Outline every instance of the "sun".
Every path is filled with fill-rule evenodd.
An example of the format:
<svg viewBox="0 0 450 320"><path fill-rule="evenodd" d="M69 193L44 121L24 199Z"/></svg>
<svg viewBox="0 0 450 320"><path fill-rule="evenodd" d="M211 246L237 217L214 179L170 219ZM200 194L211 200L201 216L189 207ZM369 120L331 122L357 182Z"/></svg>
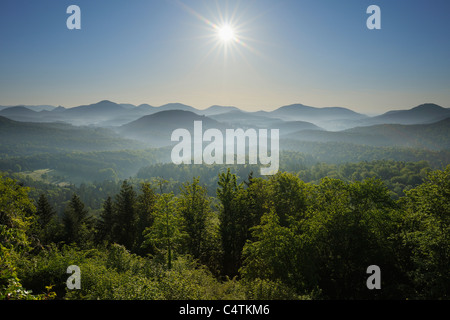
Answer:
<svg viewBox="0 0 450 320"><path fill-rule="evenodd" d="M227 24L220 27L218 29L218 36L220 40L224 43L227 43L236 39L234 28Z"/></svg>
<svg viewBox="0 0 450 320"><path fill-rule="evenodd" d="M178 4L190 14L197 18L198 21L202 22L203 26L208 33L205 32L203 36L198 36L208 40L206 44L210 47L205 50L205 56L202 61L204 60L215 52L219 55L223 55L224 61L231 59L236 62L235 58L239 56L248 63L245 55L246 51L252 54L261 54L250 44L256 40L248 36L252 29L249 28L254 19L243 19L244 15L239 13L239 5L234 8L232 12L227 9L222 11L218 4L218 0L216 3L218 12L215 15L212 8L209 13L209 18L201 14L179 0Z"/></svg>

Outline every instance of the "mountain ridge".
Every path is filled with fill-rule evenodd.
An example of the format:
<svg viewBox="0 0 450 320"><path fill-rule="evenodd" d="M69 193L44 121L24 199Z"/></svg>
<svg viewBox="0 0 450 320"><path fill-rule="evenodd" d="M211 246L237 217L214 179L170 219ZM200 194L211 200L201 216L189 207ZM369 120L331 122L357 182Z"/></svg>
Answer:
<svg viewBox="0 0 450 320"><path fill-rule="evenodd" d="M125 103L118 103L108 100L102 100L96 103L69 108L59 106L49 110L44 109L39 111L30 109L25 106L16 106L4 108L0 105L0 116L4 116L16 121L37 122L65 122L76 125L92 125L102 127L119 127L147 115L155 114L162 111L175 110L182 110L192 112L199 115L205 115L217 120L226 122L232 125L248 126L254 124L259 127L264 126L270 126L277 121L299 121L308 122L323 129L331 131L338 131L359 126L368 126L385 123L410 124L432 123L450 116L450 109L431 103L422 104L409 109L401 110L392 110L376 116L370 116L342 107L315 107L298 104L286 105L271 111L246 111L234 106L227 106L213 105L205 109L199 109L179 102L165 104L160 106L153 106L145 103L137 106Z"/></svg>

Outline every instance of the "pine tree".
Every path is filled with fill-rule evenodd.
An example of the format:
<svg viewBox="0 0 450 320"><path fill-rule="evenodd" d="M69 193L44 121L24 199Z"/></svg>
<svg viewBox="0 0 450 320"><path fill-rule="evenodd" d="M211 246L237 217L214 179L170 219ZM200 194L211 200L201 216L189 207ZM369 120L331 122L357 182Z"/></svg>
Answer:
<svg viewBox="0 0 450 320"><path fill-rule="evenodd" d="M56 240L58 236L58 232L59 226L56 222L56 212L50 204L45 194L41 194L37 202L36 210L37 222L37 233L41 244L45 244Z"/></svg>
<svg viewBox="0 0 450 320"><path fill-rule="evenodd" d="M37 220L41 228L45 228L56 214L55 210L53 208L50 204L45 194L41 194L37 202L37 209L36 213L38 218Z"/></svg>
<svg viewBox="0 0 450 320"><path fill-rule="evenodd" d="M65 210L63 219L66 238L67 242L72 243L74 242L78 244L83 245L87 243L90 239L92 235L92 230L93 222L92 217L88 217L88 210L85 209L85 206L77 194L73 194L71 200Z"/></svg>
<svg viewBox="0 0 450 320"><path fill-rule="evenodd" d="M154 253L149 247L146 251L142 247L144 240L144 233L143 235L145 229L152 226L154 222L155 216L156 195L149 183L143 183L141 186L141 192L137 198L137 220L138 218L136 229L136 240L135 247L134 251L141 253Z"/></svg>
<svg viewBox="0 0 450 320"><path fill-rule="evenodd" d="M105 241L110 242L112 241L112 235L114 220L113 204L112 199L109 195L104 202L102 211L100 215L100 219L97 224L97 231L98 229L97 238L97 242Z"/></svg>
<svg viewBox="0 0 450 320"><path fill-rule="evenodd" d="M120 192L116 196L114 204L114 215L113 238L113 242L124 245L128 250L132 249L135 243L136 237L137 214L136 205L136 200L137 196L131 184L130 184L125 180L122 184Z"/></svg>
<svg viewBox="0 0 450 320"><path fill-rule="evenodd" d="M229 167L226 174L222 172L219 176L219 187L217 190L217 196L220 201L220 206L219 217L220 223L219 230L221 239L223 254L223 274L230 276L236 276L239 268L242 247L240 246L239 235L241 229L240 220L240 211L239 204L237 200L238 195L243 189L242 184L238 185L236 175L231 174Z"/></svg>

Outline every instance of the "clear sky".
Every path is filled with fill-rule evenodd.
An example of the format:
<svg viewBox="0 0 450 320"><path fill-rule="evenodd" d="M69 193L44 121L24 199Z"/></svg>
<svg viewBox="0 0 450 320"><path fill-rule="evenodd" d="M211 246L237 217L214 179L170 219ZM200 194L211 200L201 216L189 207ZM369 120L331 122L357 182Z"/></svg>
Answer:
<svg viewBox="0 0 450 320"><path fill-rule="evenodd" d="M450 108L450 0L243 0L237 1L211 0L0 0L0 105L37 104L61 105L67 107L93 103L106 99L121 103L160 105L178 101L201 109L213 105L232 105L248 110L270 110L285 105L297 103L319 107L341 106L365 113L381 113L389 109L407 109L429 101ZM66 8L73 3L81 8L81 30L68 30ZM381 8L381 30L368 30L366 8L373 3ZM219 37L219 28L227 22L235 32L228 43Z"/></svg>

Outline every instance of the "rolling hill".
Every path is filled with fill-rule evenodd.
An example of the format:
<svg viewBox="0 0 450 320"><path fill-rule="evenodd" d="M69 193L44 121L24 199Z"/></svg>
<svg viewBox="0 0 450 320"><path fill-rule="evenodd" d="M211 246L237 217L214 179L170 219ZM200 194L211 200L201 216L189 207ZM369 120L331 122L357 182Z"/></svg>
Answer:
<svg viewBox="0 0 450 320"><path fill-rule="evenodd" d="M125 137L132 139L136 139L145 142L152 147L158 147L172 145L171 139L171 135L173 131L179 128L183 128L188 130L192 133L194 121L202 121L203 125L203 130L210 128L224 129L226 127L217 121L205 116L199 115L191 111L177 110L166 110L142 117L118 128L116 131Z"/></svg>
<svg viewBox="0 0 450 320"><path fill-rule="evenodd" d="M423 104L408 110L398 110L390 111L378 116L368 119L363 123L372 124L403 124L407 125L410 124L424 124L436 122L450 117L450 109L442 107L438 105L430 103L426 103L428 104Z"/></svg>
<svg viewBox="0 0 450 320"><path fill-rule="evenodd" d="M79 127L63 123L45 123L19 122L0 116L0 154L6 154L10 156L17 154L24 155L42 152L83 151L115 150L139 148L143 146L135 141L125 139L117 135L111 130L103 128Z"/></svg>
<svg viewBox="0 0 450 320"><path fill-rule="evenodd" d="M91 126L113 128L117 128L138 120L143 117L169 111L180 111L189 112L198 116L207 116L210 120L214 120L230 128L265 128L270 129L279 128L282 135L292 134L298 131L313 130L310 134L303 132L302 137L319 141L328 140L332 135L326 132L319 133L314 131L323 130L341 132L332 139L363 141L367 139L376 140L372 133L355 133L341 131L363 126L371 126L385 124L400 124L407 125L430 124L450 117L450 109L431 103L423 104L408 110L394 110L378 116L370 117L345 108L337 107L318 108L299 104L294 104L281 107L273 111L246 112L236 107L214 105L204 110L200 110L188 105L177 103L171 103L156 107L148 104L142 104L138 106L124 103L120 104L108 100L104 100L93 104L79 106L71 108L42 106L34 109L24 106L7 107L0 110L0 115L16 121L31 122L63 122L79 126ZM163 122L167 124L166 128L171 128L177 125L180 114L176 112L164 114L174 120L164 118ZM152 132L152 136L158 136L159 132ZM389 142L380 140L381 145ZM142 134L137 135L142 141ZM129 134L136 136L134 131ZM126 132L120 128L119 132ZM151 124L157 127L159 124Z"/></svg>
<svg viewBox="0 0 450 320"><path fill-rule="evenodd" d="M241 111L239 108L231 106L224 106L214 105L207 108L208 109L200 110L196 111L196 113L208 116L211 116L220 114L227 113L235 111Z"/></svg>
<svg viewBox="0 0 450 320"><path fill-rule="evenodd" d="M315 121L320 121L337 120L346 119L351 120L367 118L367 116L342 107L332 107L318 108L304 105L300 104L294 104L292 105L284 106L277 109L268 113L272 116L278 117L284 120L298 120L314 122Z"/></svg>
<svg viewBox="0 0 450 320"><path fill-rule="evenodd" d="M358 127L337 132L317 131L303 131L290 134L286 138L302 141L329 142L342 142L373 146L390 146L409 147L433 150L439 150L450 149L450 118L449 118L430 124L410 125L388 124Z"/></svg>
<svg viewBox="0 0 450 320"><path fill-rule="evenodd" d="M0 116L3 116L8 118L12 120L24 121L28 120L32 121L33 120L39 116L39 113L23 106L16 106L14 107L9 107L4 109L0 111Z"/></svg>

